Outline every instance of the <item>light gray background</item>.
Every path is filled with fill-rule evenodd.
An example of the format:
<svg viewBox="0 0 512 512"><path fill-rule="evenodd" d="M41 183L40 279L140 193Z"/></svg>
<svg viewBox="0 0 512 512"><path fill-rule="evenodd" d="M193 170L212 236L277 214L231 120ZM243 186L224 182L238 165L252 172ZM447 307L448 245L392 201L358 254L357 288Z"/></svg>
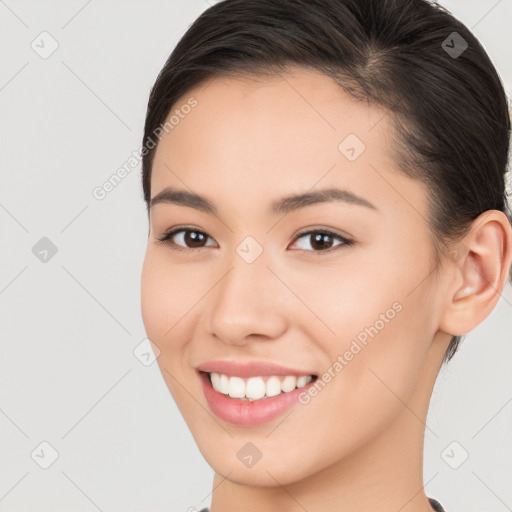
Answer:
<svg viewBox="0 0 512 512"><path fill-rule="evenodd" d="M2 310L0 368L1 399L0 512L178 511L209 506L213 472L203 459L165 385L156 363L145 367L132 353L145 337L140 311L140 274L147 237L147 221L140 183L140 167L133 171L102 202L93 198L92 189L106 181L140 146L148 92L169 53L189 25L209 5L205 0L183 1L0 0L1 193L2 255L0 294ZM467 336L462 348L438 379L429 414L425 453L425 481L427 495L437 498L449 512L504 512L512 510L512 342L512 292L509 284L492 315ZM474 31L493 59L509 92L512 76L510 56L512 1L452 1L441 2ZM30 46L43 30L49 32L60 46L47 60L40 57ZM57 247L58 253L43 264L31 250L42 237L48 237ZM457 469L452 469L441 454L454 441L448 452L453 461L467 451L470 457ZM42 443L49 442L60 456L47 470L37 465L51 452Z"/></svg>

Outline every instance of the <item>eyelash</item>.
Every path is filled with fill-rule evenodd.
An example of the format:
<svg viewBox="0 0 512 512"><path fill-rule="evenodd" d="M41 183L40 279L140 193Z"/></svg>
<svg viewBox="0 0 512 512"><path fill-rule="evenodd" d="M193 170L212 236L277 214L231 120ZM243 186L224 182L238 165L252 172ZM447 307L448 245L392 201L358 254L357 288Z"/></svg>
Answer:
<svg viewBox="0 0 512 512"><path fill-rule="evenodd" d="M313 250L295 249L299 251L309 253L314 253L319 256L332 252L338 248L350 246L354 244L353 240L345 237L326 229L314 229L300 233L294 238L292 243L307 235L322 234L327 235L344 243L327 249L317 251ZM173 250L183 252L196 251L200 249L204 249L208 247L193 248L189 247L183 247L171 241L172 237L181 232L194 232L202 234L209 238L212 238L204 232L197 229L180 227L181 228L174 228L164 234L161 238L157 238L157 243L165 244Z"/></svg>

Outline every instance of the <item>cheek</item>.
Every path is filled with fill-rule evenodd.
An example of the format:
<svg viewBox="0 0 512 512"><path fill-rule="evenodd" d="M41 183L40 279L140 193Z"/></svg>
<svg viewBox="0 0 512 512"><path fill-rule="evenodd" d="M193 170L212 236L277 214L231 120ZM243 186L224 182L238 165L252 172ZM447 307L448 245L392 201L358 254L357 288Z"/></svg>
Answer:
<svg viewBox="0 0 512 512"><path fill-rule="evenodd" d="M397 285L386 292L374 293L367 297L363 297L347 311L345 324L338 323L341 335L335 347L329 349L332 362L336 361L338 356L342 355L342 365L337 364L332 392L344 407L336 413L337 418L333 422L343 422L343 417L347 410L356 417L367 422L368 436L371 430L379 430L404 409L404 403L412 399L417 388L433 334L429 321L428 308L421 299L422 293L418 290L408 295L412 288L408 285L402 286ZM357 422L346 425L353 428L352 434L357 437Z"/></svg>
<svg viewBox="0 0 512 512"><path fill-rule="evenodd" d="M183 286L183 276L179 271L179 266L169 265L164 256L157 253L152 247L147 248L141 275L141 309L143 321L148 336L163 352L176 344L168 342L173 339L181 326L179 321L189 308L186 293L187 288Z"/></svg>
<svg viewBox="0 0 512 512"><path fill-rule="evenodd" d="M144 326L148 338L157 346L160 351L157 362L165 382L178 407L184 412L187 418L189 408L193 405L188 394L183 392L183 382L190 382L190 376L185 368L187 359L183 355L186 350L189 334L186 330L190 324L190 312L193 302L194 290L183 286L183 274L178 266L170 265L164 254L159 253L148 246L144 261L141 276L141 309Z"/></svg>
<svg viewBox="0 0 512 512"><path fill-rule="evenodd" d="M341 268L339 272L327 271L322 281L326 291L323 297L316 291L313 299L318 301L318 310L324 312L325 320L336 333L335 338L344 343L350 340L357 339L363 343L370 340L381 340L381 344L386 346L389 354L403 349L410 339L424 333L431 317L432 302L429 298L429 280L425 278L429 275L430 265L428 250L423 240L419 241L415 251L395 250L403 244L397 243L380 243L378 250L370 251ZM320 289L310 281L303 291Z"/></svg>
<svg viewBox="0 0 512 512"><path fill-rule="evenodd" d="M397 277L380 271L378 267L361 262L350 262L350 264L306 270L299 268L296 274L287 274L287 281L304 304L297 303L293 320L298 322L302 318L301 328L308 332L311 339L321 344L325 352L335 355L336 351L343 348L346 342L358 336L363 342L368 336L365 330L376 324L378 332L386 331L390 323L397 321L398 316L397 312L404 300L404 295L400 290L401 286Z"/></svg>
<svg viewBox="0 0 512 512"><path fill-rule="evenodd" d="M146 332L149 338L159 346L158 340L162 339L163 329L163 319L165 319L164 311L165 307L161 300L165 295L165 285L159 277L161 273L157 267L155 259L152 255L151 251L148 247L144 260L141 277L141 307L142 317Z"/></svg>
<svg viewBox="0 0 512 512"><path fill-rule="evenodd" d="M412 395L418 382L420 370L425 361L431 339L434 334L433 309L429 296L428 269L429 261L421 256L403 253L389 258L394 264L382 265L383 257L382 252L374 263L359 261L336 272L326 268L324 277L318 273L302 282L302 287L299 291L307 304L333 332L329 332L309 314L309 326L304 323L302 327L321 348L325 358L324 371L334 376L323 393L331 393L334 401L344 404L343 410L333 409L332 414L339 417L338 421L343 422L347 409L360 418L373 417L377 422L379 417L384 421L403 406L393 393L405 400Z"/></svg>

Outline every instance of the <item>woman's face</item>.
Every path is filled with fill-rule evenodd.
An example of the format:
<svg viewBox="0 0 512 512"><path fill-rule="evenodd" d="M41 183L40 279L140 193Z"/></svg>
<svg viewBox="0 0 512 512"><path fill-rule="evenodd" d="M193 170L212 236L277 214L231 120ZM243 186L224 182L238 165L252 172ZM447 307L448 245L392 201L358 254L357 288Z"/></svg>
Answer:
<svg viewBox="0 0 512 512"><path fill-rule="evenodd" d="M142 313L147 335L160 351L158 362L164 378L204 457L217 472L236 482L253 485L277 485L300 480L327 467L361 455L369 445L378 446L400 423L405 442L408 435L422 436L424 426L421 421L449 336L438 331L442 309L443 279L433 281L432 241L427 222L427 198L424 186L399 172L389 156L393 149L391 119L381 110L356 101L324 74L298 71L270 79L217 78L189 92L173 108L173 128L163 135L156 150L151 179L151 198L170 190L199 195L212 204L209 211L169 193L150 208L150 232L142 276ZM296 391L249 402L213 390L198 369L213 361L273 363L318 378ZM262 375L265 391L272 371L280 385L288 371L256 369L251 375ZM184 228L163 243L158 240L174 228ZM303 194L315 194L308 200L282 199ZM261 379L252 379L251 390L261 391ZM237 371L228 366L220 372L234 377ZM328 189L346 191L335 194L316 195ZM231 394L241 381L233 379Z"/></svg>

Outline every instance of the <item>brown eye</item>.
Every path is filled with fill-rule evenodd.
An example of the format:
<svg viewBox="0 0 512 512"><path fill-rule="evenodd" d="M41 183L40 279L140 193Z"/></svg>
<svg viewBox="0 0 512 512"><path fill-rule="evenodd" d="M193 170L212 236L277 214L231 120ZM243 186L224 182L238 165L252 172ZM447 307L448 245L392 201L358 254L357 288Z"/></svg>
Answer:
<svg viewBox="0 0 512 512"><path fill-rule="evenodd" d="M326 252L338 246L348 246L353 244L353 241L332 232L325 230L315 230L313 231L306 232L297 236L294 242L295 243L303 239L307 242L300 243L298 249L319 253ZM313 249L311 250L307 248L308 244ZM335 243L336 239L339 243Z"/></svg>
<svg viewBox="0 0 512 512"><path fill-rule="evenodd" d="M207 237L204 233L196 231L185 231L184 241L187 246L192 247L202 247L204 243L207 239Z"/></svg>
<svg viewBox="0 0 512 512"><path fill-rule="evenodd" d="M205 233L201 231L193 229L187 229L181 228L179 229L175 229L167 233L162 237L157 239L160 243L168 244L172 249L179 250L183 250L207 247L206 243L210 237ZM209 244L214 246L216 244Z"/></svg>
<svg viewBox="0 0 512 512"><path fill-rule="evenodd" d="M331 248L334 239L331 235L322 233L315 233L311 235L311 246L315 249L322 250Z"/></svg>

